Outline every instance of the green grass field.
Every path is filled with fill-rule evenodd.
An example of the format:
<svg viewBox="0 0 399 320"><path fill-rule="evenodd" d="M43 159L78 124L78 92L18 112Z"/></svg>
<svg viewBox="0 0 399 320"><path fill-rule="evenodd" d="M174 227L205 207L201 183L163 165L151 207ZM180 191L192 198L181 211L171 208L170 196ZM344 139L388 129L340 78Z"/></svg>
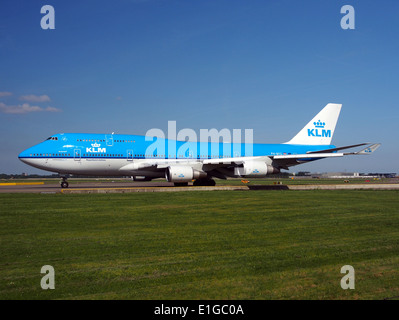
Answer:
<svg viewBox="0 0 399 320"><path fill-rule="evenodd" d="M305 177L281 178L271 176L267 178L258 178L250 179L249 185L272 185L278 182L288 185L329 184L370 184L393 183L399 183L399 178L378 178L380 179L354 178L347 179L343 178L324 178L318 179ZM113 182L130 184L134 186L137 184L143 185L143 182L137 182L133 181L129 178L77 178L73 177L68 179L71 187L89 183L108 183ZM0 183L8 183L17 182L21 183L26 182L42 182L46 185L59 185L61 178L35 178L33 179L0 179ZM243 179L237 178L230 178L226 180L216 179L216 184L219 186L230 185L234 186L239 185L244 185L242 182ZM144 182L150 187L153 183L160 182L166 182L166 179L156 179L151 182Z"/></svg>
<svg viewBox="0 0 399 320"><path fill-rule="evenodd" d="M381 299L399 297L399 191L312 191L236 191L108 194L82 195L0 194L0 299ZM40 285L42 265L52 265L55 270L55 290L42 290ZM342 266L350 264L355 268L355 290L343 290L340 285Z"/></svg>

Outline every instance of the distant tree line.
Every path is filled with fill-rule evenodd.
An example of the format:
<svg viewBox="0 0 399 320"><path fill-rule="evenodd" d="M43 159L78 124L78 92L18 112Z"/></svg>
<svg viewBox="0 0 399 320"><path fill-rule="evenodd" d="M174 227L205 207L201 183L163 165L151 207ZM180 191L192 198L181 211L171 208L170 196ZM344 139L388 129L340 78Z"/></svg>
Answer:
<svg viewBox="0 0 399 320"><path fill-rule="evenodd" d="M0 179L6 180L13 179L39 179L58 178L63 177L59 174L42 175L36 174L9 174L1 173L0 175ZM67 175L68 177L75 178L130 178L130 176L120 177L122 176L101 176L71 175ZM288 178L293 175L291 174L293 173L286 172L282 172L282 173L271 175L266 177L275 178Z"/></svg>
<svg viewBox="0 0 399 320"><path fill-rule="evenodd" d="M56 178L60 176L57 174L48 175L30 174L31 175L25 174L7 174L1 173L0 175L0 179L20 179L39 178Z"/></svg>
<svg viewBox="0 0 399 320"><path fill-rule="evenodd" d="M0 179L40 179L57 178L61 178L62 176L63 175L57 174L46 175L32 174L7 174L1 173L0 175ZM76 178L124 178L120 176L95 176L75 175L67 175L67 177Z"/></svg>

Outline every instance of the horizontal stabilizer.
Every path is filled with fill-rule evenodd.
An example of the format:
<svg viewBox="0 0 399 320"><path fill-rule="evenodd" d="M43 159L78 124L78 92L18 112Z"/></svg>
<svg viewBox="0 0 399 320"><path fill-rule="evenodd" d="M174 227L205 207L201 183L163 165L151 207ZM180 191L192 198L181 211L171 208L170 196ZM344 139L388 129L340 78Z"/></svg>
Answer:
<svg viewBox="0 0 399 320"><path fill-rule="evenodd" d="M381 144L379 143L375 143L365 148L358 152L352 153L345 153L345 155L367 155L372 153L379 148Z"/></svg>

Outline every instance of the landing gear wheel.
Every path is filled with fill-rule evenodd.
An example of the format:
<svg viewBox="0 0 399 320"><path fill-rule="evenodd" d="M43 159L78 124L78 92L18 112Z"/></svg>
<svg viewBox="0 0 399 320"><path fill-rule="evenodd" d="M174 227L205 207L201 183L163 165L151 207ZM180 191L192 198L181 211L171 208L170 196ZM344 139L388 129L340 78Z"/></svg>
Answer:
<svg viewBox="0 0 399 320"><path fill-rule="evenodd" d="M216 184L215 180L211 179L198 179L194 181L193 185L196 186L215 186Z"/></svg>
<svg viewBox="0 0 399 320"><path fill-rule="evenodd" d="M67 177L63 176L65 177L62 177L62 180L60 184L61 186L61 188L68 188L69 185L67 181Z"/></svg>
<svg viewBox="0 0 399 320"><path fill-rule="evenodd" d="M61 182L61 187L64 188L68 188L69 185L68 182L64 181Z"/></svg>
<svg viewBox="0 0 399 320"><path fill-rule="evenodd" d="M174 185L176 187L181 187L188 186L188 182L175 182Z"/></svg>

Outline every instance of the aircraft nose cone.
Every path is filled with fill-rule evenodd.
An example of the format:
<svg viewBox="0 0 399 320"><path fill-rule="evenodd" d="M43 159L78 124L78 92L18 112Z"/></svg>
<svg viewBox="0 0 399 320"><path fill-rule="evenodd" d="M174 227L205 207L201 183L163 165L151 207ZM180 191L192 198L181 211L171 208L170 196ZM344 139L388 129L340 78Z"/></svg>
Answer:
<svg viewBox="0 0 399 320"><path fill-rule="evenodd" d="M23 162L23 163L27 163L29 162L25 159L27 158L23 158L19 157L19 160Z"/></svg>
<svg viewBox="0 0 399 320"><path fill-rule="evenodd" d="M28 163L28 157L30 156L29 149L22 151L18 156L19 160L20 160L25 163Z"/></svg>

